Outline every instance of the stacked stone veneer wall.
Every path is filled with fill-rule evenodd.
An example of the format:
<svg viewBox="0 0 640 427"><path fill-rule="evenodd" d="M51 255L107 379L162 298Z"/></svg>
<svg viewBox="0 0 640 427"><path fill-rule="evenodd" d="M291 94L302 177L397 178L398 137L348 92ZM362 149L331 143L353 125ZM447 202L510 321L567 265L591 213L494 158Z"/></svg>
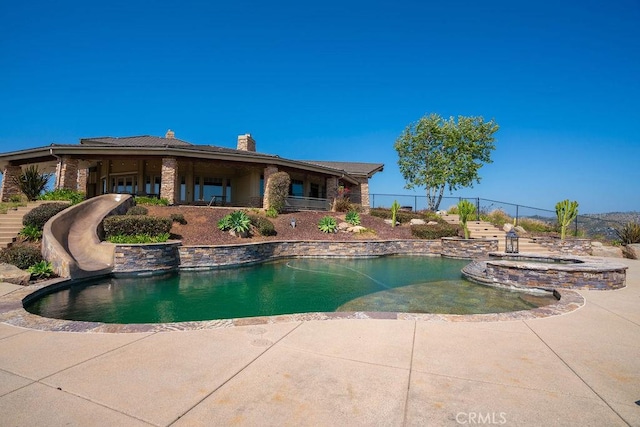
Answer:
<svg viewBox="0 0 640 427"><path fill-rule="evenodd" d="M530 263L517 265L508 261L501 261L497 262L486 262L486 276L491 278L494 282L517 287L555 289L617 289L625 286L626 266L616 264L608 266L604 264L596 263L590 264L582 263L550 266Z"/></svg>
<svg viewBox="0 0 640 427"><path fill-rule="evenodd" d="M564 239L564 240L556 238L535 238L535 242L546 248L548 250L553 253L583 256L588 256L592 254L592 249L591 240L587 239Z"/></svg>
<svg viewBox="0 0 640 427"><path fill-rule="evenodd" d="M453 258L472 259L486 257L491 252L498 252L498 240L490 239L464 239L452 237L446 237L442 239L442 256Z"/></svg>
<svg viewBox="0 0 640 427"><path fill-rule="evenodd" d="M415 240L400 240L396 241L336 242L312 241L266 242L261 243L217 246L180 246L180 241L155 244L145 244L115 245L114 273L131 273L162 272L179 268L184 269L207 269L262 262L273 259L288 257L361 257L400 254L431 255L439 255L441 250L440 241Z"/></svg>
<svg viewBox="0 0 640 427"><path fill-rule="evenodd" d="M7 165L3 171L3 175L2 186L0 190L0 202L8 202L12 196L17 195L21 195L22 193L18 185L15 180L21 175L22 171L20 166L11 165Z"/></svg>
<svg viewBox="0 0 640 427"><path fill-rule="evenodd" d="M119 244L115 245L113 272L117 274L134 273L138 274L147 272L154 273L169 271L177 269L180 263L178 248L181 244L178 240L169 242L153 244Z"/></svg>

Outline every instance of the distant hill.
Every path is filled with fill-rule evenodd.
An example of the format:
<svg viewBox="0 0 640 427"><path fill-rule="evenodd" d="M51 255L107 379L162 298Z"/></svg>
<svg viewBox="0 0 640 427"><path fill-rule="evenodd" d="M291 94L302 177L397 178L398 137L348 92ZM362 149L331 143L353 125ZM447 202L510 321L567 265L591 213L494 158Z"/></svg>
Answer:
<svg viewBox="0 0 640 427"><path fill-rule="evenodd" d="M610 212L612 213L592 214L579 215L578 220L578 226L580 230L584 231L585 235L592 238L599 237L603 237L610 240L614 240L619 239L614 229L619 229L629 222L633 222L640 223L640 212Z"/></svg>

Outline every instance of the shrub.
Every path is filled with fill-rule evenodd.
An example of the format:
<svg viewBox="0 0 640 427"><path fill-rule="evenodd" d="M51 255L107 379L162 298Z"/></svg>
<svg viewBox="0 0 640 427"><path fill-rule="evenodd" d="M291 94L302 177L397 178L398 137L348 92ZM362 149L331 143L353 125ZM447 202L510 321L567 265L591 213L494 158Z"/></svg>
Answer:
<svg viewBox="0 0 640 427"><path fill-rule="evenodd" d="M185 219L183 214L178 213L174 213L170 215L170 218L172 222L177 223L184 225L186 225L187 224L187 220Z"/></svg>
<svg viewBox="0 0 640 427"><path fill-rule="evenodd" d="M520 218L518 221L518 225L524 228L527 232L531 232L546 233L553 232L556 230L553 224L537 219L531 218Z"/></svg>
<svg viewBox="0 0 640 427"><path fill-rule="evenodd" d="M620 230L616 229L615 231L623 246L630 244L640 243L640 224L633 222L631 222L624 225Z"/></svg>
<svg viewBox="0 0 640 427"><path fill-rule="evenodd" d="M345 221L350 224L355 226L360 225L361 221L361 220L360 216L358 212L353 210L351 210L346 214L345 219Z"/></svg>
<svg viewBox="0 0 640 427"><path fill-rule="evenodd" d="M85 193L74 190L65 188L60 188L62 189L58 189L46 192L39 196L39 200L64 201L70 201L72 205L77 204L81 202L85 199Z"/></svg>
<svg viewBox="0 0 640 427"><path fill-rule="evenodd" d="M150 216L130 215L115 215L104 218L103 226L106 238L119 235L126 235L130 236L141 235L158 236L170 232L172 221L168 218L162 218Z"/></svg>
<svg viewBox="0 0 640 427"><path fill-rule="evenodd" d="M277 234L274 224L269 220L265 218L258 216L250 216L251 223L258 231L260 235L265 236L273 236Z"/></svg>
<svg viewBox="0 0 640 427"><path fill-rule="evenodd" d="M125 235L117 235L109 236L108 239L109 242L119 244L129 244L152 243L160 243L165 242L169 239L170 235L169 233L163 233L155 236L147 234Z"/></svg>
<svg viewBox="0 0 640 427"><path fill-rule="evenodd" d="M507 213L500 209L496 209L486 214L480 214L481 220L486 221L497 227L501 228L507 223L512 223L513 220Z"/></svg>
<svg viewBox="0 0 640 427"><path fill-rule="evenodd" d="M445 222L434 225L411 225L411 231L412 235L418 238L432 240L439 239L443 237L453 237L458 236L462 233L459 227Z"/></svg>
<svg viewBox="0 0 640 427"><path fill-rule="evenodd" d="M396 214L396 221L400 223L408 223L412 219L420 219L424 216L418 213L402 211L398 211ZM392 213L390 209L379 208L371 209L369 214L372 216L379 217L385 219L392 219Z"/></svg>
<svg viewBox="0 0 640 427"><path fill-rule="evenodd" d="M269 218L277 218L278 214L278 211L272 207L271 207L265 211L265 215Z"/></svg>
<svg viewBox="0 0 640 427"><path fill-rule="evenodd" d="M37 279L43 279L48 278L55 274L51 263L45 260L37 263L31 266L26 270L31 273L31 277Z"/></svg>
<svg viewBox="0 0 640 427"><path fill-rule="evenodd" d="M333 233L337 231L337 224L336 219L330 216L326 216L322 218L321 218L318 224L318 227L322 232L327 233Z"/></svg>
<svg viewBox="0 0 640 427"><path fill-rule="evenodd" d="M23 218L23 226L32 226L42 230L46 222L55 215L68 207L69 205L65 203L48 203L36 207L26 214Z"/></svg>
<svg viewBox="0 0 640 427"><path fill-rule="evenodd" d="M32 225L27 225L29 226L25 226L20 230L19 235L20 236L27 240L32 241L38 241L42 236L42 230Z"/></svg>
<svg viewBox="0 0 640 427"><path fill-rule="evenodd" d="M135 206L132 206L127 210L126 215L147 215L148 213L148 209L143 206L133 205Z"/></svg>
<svg viewBox="0 0 640 427"><path fill-rule="evenodd" d="M349 201L351 200L347 197L341 196L342 197L337 197L334 202L334 211L339 212L346 212L354 210L354 205Z"/></svg>
<svg viewBox="0 0 640 427"><path fill-rule="evenodd" d="M152 205L167 206L169 203L167 199L161 198L157 198L145 196L137 196L133 199L135 199L136 205Z"/></svg>
<svg viewBox="0 0 640 427"><path fill-rule="evenodd" d="M284 210L286 197L289 195L289 187L291 182L290 177L286 172L276 172L270 176L267 183L268 189L268 206L276 210L276 212L280 213Z"/></svg>
<svg viewBox="0 0 640 427"><path fill-rule="evenodd" d="M27 198L30 201L36 200L46 186L51 174L40 173L37 164L26 168L19 176L14 178L14 182L20 190Z"/></svg>
<svg viewBox="0 0 640 427"><path fill-rule="evenodd" d="M19 268L24 270L44 260L41 254L40 248L36 246L27 244L13 244L13 245L0 251L0 262L14 265Z"/></svg>

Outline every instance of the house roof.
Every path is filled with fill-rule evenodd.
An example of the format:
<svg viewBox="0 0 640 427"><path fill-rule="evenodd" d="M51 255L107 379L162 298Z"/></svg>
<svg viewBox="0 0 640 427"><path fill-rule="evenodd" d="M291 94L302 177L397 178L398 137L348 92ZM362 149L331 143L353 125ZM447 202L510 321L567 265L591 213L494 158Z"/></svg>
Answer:
<svg viewBox="0 0 640 427"><path fill-rule="evenodd" d="M80 139L80 144L86 145L105 144L124 146L136 146L141 147L146 146L153 147L176 146L191 146L191 143L175 138L165 138L146 135L141 136L123 137L109 137L87 138Z"/></svg>
<svg viewBox="0 0 640 427"><path fill-rule="evenodd" d="M81 139L79 144L57 144L6 153L0 153L0 171L8 164L26 164L52 161L61 156L68 155L76 157L90 156L90 157L115 155L124 156L143 156L147 155L162 156L172 156L231 161L239 161L248 163L271 164L283 167L318 172L340 177L352 183L358 183L358 178L369 177L383 169L384 164L370 163L321 161L303 161L283 158L275 155L210 145L197 145L178 139L143 135L128 137L107 137L85 138Z"/></svg>
<svg viewBox="0 0 640 427"><path fill-rule="evenodd" d="M302 161L304 162L343 171L355 176L366 176L370 178L374 174L383 170L384 164L376 163L350 162L324 161Z"/></svg>

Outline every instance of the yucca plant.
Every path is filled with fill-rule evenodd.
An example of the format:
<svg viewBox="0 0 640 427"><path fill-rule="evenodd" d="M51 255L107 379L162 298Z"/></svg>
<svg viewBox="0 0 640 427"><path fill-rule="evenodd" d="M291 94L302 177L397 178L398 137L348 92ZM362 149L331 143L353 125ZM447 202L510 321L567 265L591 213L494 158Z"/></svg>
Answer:
<svg viewBox="0 0 640 427"><path fill-rule="evenodd" d="M468 220L475 211L475 205L467 200L461 200L457 206L458 214L464 231L464 235L465 239L470 239L470 233L467 224Z"/></svg>
<svg viewBox="0 0 640 427"><path fill-rule="evenodd" d="M23 194L27 197L28 201L35 201L45 188L51 175L46 173L40 173L37 164L26 168L18 177L14 178L14 182Z"/></svg>
<svg viewBox="0 0 640 427"><path fill-rule="evenodd" d="M631 222L624 225L620 230L616 229L615 231L623 246L624 245L640 243L640 224L633 222Z"/></svg>

